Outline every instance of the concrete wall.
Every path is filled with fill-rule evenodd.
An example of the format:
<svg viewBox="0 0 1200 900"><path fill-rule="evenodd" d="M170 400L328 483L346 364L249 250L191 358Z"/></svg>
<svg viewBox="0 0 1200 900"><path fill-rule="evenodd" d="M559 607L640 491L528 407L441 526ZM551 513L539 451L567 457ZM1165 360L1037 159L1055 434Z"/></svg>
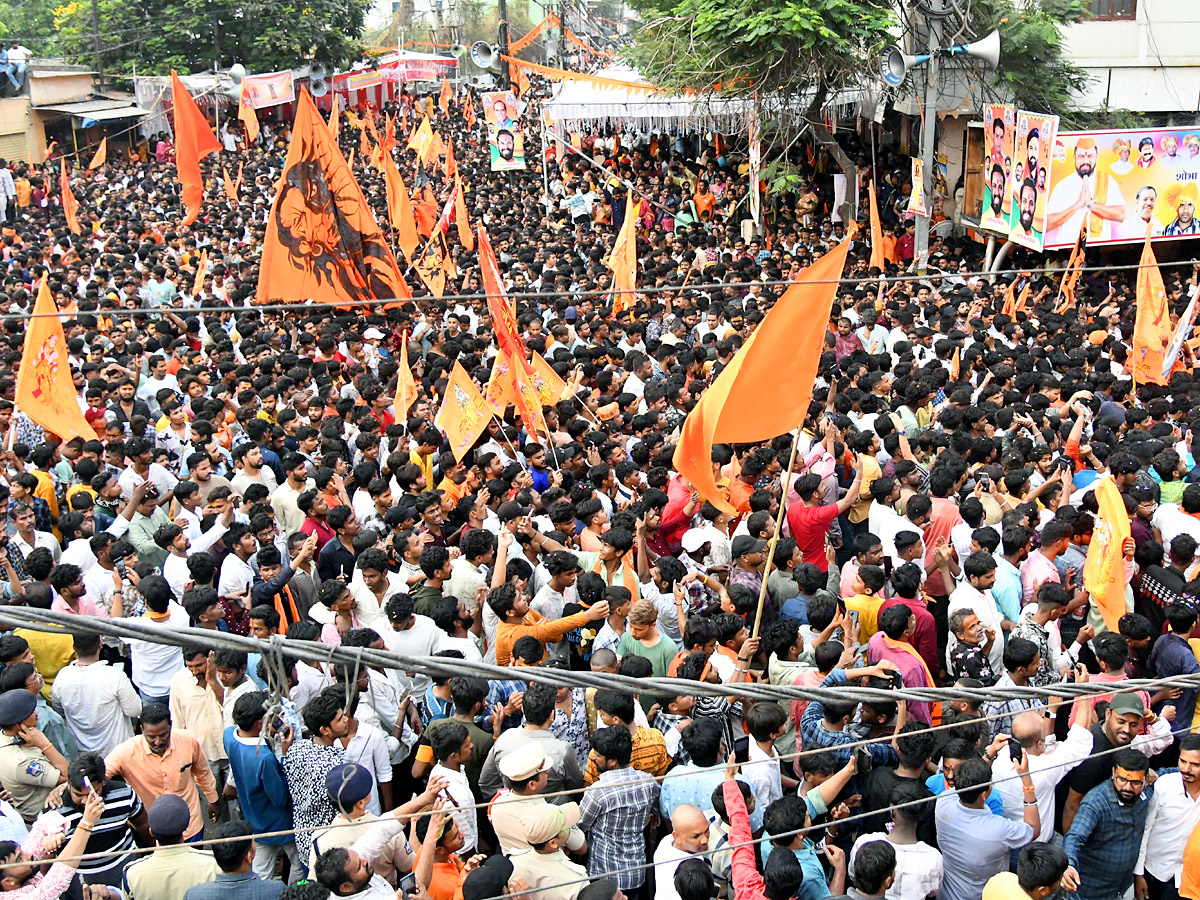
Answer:
<svg viewBox="0 0 1200 900"><path fill-rule="evenodd" d="M1137 0L1135 19L1113 21L1090 20L1068 27L1064 33L1067 58L1086 69L1094 78L1081 99L1083 108L1121 108L1152 113L1195 113L1200 106L1200 3L1188 0Z"/></svg>
<svg viewBox="0 0 1200 900"><path fill-rule="evenodd" d="M29 99L25 97L0 99L0 146L4 147L0 155L7 155L9 159L18 158L28 162L40 162L44 155L44 130L35 124L31 111Z"/></svg>
<svg viewBox="0 0 1200 900"><path fill-rule="evenodd" d="M29 80L30 102L35 106L40 106L87 100L95 87L93 77L90 73L47 73L41 74L34 72Z"/></svg>

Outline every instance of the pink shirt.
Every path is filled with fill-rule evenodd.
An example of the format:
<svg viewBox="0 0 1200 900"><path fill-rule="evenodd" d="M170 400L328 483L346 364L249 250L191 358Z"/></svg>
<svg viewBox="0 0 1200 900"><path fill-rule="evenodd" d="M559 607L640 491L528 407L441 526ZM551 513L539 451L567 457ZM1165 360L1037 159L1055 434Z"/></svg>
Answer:
<svg viewBox="0 0 1200 900"><path fill-rule="evenodd" d="M1044 583L1048 582L1060 583L1061 579L1054 562L1039 551L1035 551L1021 564L1020 575L1022 586L1022 602L1027 603L1034 602L1037 590Z"/></svg>
<svg viewBox="0 0 1200 900"><path fill-rule="evenodd" d="M52 611L91 616L104 616L103 612L94 601L85 595L79 598L77 610L68 605L56 592L51 608Z"/></svg>

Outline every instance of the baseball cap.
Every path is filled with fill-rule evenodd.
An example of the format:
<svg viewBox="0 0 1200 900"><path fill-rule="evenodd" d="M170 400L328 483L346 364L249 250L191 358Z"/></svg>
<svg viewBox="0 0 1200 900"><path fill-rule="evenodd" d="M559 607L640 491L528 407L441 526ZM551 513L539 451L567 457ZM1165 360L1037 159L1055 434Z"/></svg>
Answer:
<svg viewBox="0 0 1200 900"><path fill-rule="evenodd" d="M684 551L690 553L696 551L705 544L709 542L709 538L699 529L691 529L684 533L681 539L681 544Z"/></svg>
<svg viewBox="0 0 1200 900"><path fill-rule="evenodd" d="M499 505L497 512L497 516L501 522L506 522L529 515L533 507L526 507L515 501L507 501Z"/></svg>
<svg viewBox="0 0 1200 900"><path fill-rule="evenodd" d="M746 554L758 552L762 551L766 546L766 541L755 538L749 535L739 535L733 539L731 547L731 555L735 559Z"/></svg>
<svg viewBox="0 0 1200 900"><path fill-rule="evenodd" d="M1110 701L1108 709L1116 714L1135 714L1141 717L1145 717L1146 713L1145 707L1139 694L1135 692L1126 692L1118 694Z"/></svg>
<svg viewBox="0 0 1200 900"><path fill-rule="evenodd" d="M508 882L514 870L513 864L507 857L500 855L493 855L466 877L461 886L463 900L488 900L488 898L502 897L508 893Z"/></svg>

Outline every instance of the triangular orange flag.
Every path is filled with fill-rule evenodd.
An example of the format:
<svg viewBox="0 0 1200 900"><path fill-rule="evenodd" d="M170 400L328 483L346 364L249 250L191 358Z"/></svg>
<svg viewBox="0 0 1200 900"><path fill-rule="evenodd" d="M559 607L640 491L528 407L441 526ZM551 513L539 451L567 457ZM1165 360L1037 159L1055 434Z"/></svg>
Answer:
<svg viewBox="0 0 1200 900"><path fill-rule="evenodd" d="M65 338L58 310L47 286L47 277L43 276L24 341L22 356L16 384L16 408L27 415L33 422L65 441L78 437L86 440L95 438L95 431L82 414L71 375Z"/></svg>
<svg viewBox="0 0 1200 900"><path fill-rule="evenodd" d="M436 427L444 433L456 460L460 461L475 442L483 433L492 416L479 390L471 380L461 363L456 362L447 383L445 395L435 420Z"/></svg>
<svg viewBox="0 0 1200 900"><path fill-rule="evenodd" d="M451 90L447 79L443 76L443 81L439 98L439 105L444 113L448 113L451 99Z"/></svg>
<svg viewBox="0 0 1200 900"><path fill-rule="evenodd" d="M424 117L407 142L407 148L416 151L419 160L424 165L434 145L434 136L428 117Z"/></svg>
<svg viewBox="0 0 1200 900"><path fill-rule="evenodd" d="M568 386L541 354L534 352L532 356L532 364L534 384L537 390L543 406L554 405L562 398Z"/></svg>
<svg viewBox="0 0 1200 900"><path fill-rule="evenodd" d="M397 231L397 243L410 263L414 261L414 255L420 243L413 207L407 189L391 155L387 153L384 157L384 168L385 184L391 227Z"/></svg>
<svg viewBox="0 0 1200 900"><path fill-rule="evenodd" d="M236 180L232 179L226 166L222 164L223 185L226 196L230 203L236 205L238 201L238 191L240 184L242 172L242 168L239 164L238 176Z"/></svg>
<svg viewBox="0 0 1200 900"><path fill-rule="evenodd" d="M99 146L91 161L87 167L87 171L91 172L98 168L105 163L107 152L107 136L103 137Z"/></svg>
<svg viewBox="0 0 1200 900"><path fill-rule="evenodd" d="M340 133L340 104L341 100L340 95L335 94L333 98L332 108L328 122L331 134L335 142L338 141Z"/></svg>
<svg viewBox="0 0 1200 900"><path fill-rule="evenodd" d="M1136 313L1132 344L1133 352L1130 363L1135 384L1144 383L1166 384L1162 371L1166 351L1172 338L1172 329L1163 280L1151 245L1150 230L1148 226L1136 282Z"/></svg>
<svg viewBox="0 0 1200 900"><path fill-rule="evenodd" d="M525 349L519 333L514 307L507 296L501 280L497 261L484 225L481 222L478 226L478 235L479 263L487 305L498 347L502 353L511 353L524 361Z"/></svg>
<svg viewBox="0 0 1200 900"><path fill-rule="evenodd" d="M806 418L825 338L825 327L813 328L812 323L827 323L851 242L857 229L852 226L844 240L802 273L770 311L728 365L723 369L686 419L674 456L676 468L705 499L732 515L736 512L714 480L712 466L713 443L756 442L785 434L801 426Z"/></svg>
<svg viewBox="0 0 1200 900"><path fill-rule="evenodd" d="M1014 313L1024 311L1030 293L1031 281L1027 279L1025 285L1021 291L1017 299L1014 310Z"/></svg>
<svg viewBox="0 0 1200 900"><path fill-rule="evenodd" d="M402 346L399 359L398 382L394 402L394 415L397 423L406 418L409 410L417 398L417 390L410 366L407 344L409 332L405 331L402 340Z"/></svg>
<svg viewBox="0 0 1200 900"><path fill-rule="evenodd" d="M869 263L869 268L877 268L881 274L885 271L885 259L883 235L876 194L874 180L870 180L869 185L869 204L870 226L871 252Z"/></svg>
<svg viewBox="0 0 1200 900"><path fill-rule="evenodd" d="M468 215L461 180L455 178L455 199L454 203L455 217L460 243L467 252L473 252L475 248L475 241L468 220Z"/></svg>
<svg viewBox="0 0 1200 900"><path fill-rule="evenodd" d="M1016 308L1015 281L1010 283L1005 293L1005 297L1002 309L1002 314L1011 317L1015 316Z"/></svg>
<svg viewBox="0 0 1200 900"><path fill-rule="evenodd" d="M525 98L531 89L531 85L526 72L523 68L519 68L517 74L517 85L520 98Z"/></svg>
<svg viewBox="0 0 1200 900"><path fill-rule="evenodd" d="M446 156L444 164L444 171L446 179L451 179L457 177L457 167L452 142L446 142Z"/></svg>
<svg viewBox="0 0 1200 900"><path fill-rule="evenodd" d="M502 352L495 357L489 379L484 390L484 398L489 407L498 415L503 415L508 405L515 403L516 390L509 363L509 358L506 353Z"/></svg>
<svg viewBox="0 0 1200 900"><path fill-rule="evenodd" d="M183 188L183 199L186 215L182 225L189 225L197 219L204 191L200 162L206 156L220 151L221 146L194 100L175 72L172 70L173 114L176 143L176 164L179 181Z"/></svg>
<svg viewBox="0 0 1200 900"><path fill-rule="evenodd" d="M260 132L260 128L253 102L253 98L244 81L239 96L238 118L242 123L246 132L248 143L252 144L256 142Z"/></svg>
<svg viewBox="0 0 1200 900"><path fill-rule="evenodd" d="M1095 483L1094 491L1098 509L1092 542L1090 542L1083 572L1083 584L1094 599L1106 625L1111 630L1116 631L1119 620L1126 612L1125 598L1126 584L1123 547L1125 539L1131 536L1130 519L1126 510L1123 497L1112 476L1108 474Z"/></svg>
<svg viewBox="0 0 1200 900"><path fill-rule="evenodd" d="M618 316L627 309L632 308L636 302L637 257L636 252L636 217L632 190L628 190L625 216L607 264L613 273L613 315Z"/></svg>
<svg viewBox="0 0 1200 900"><path fill-rule="evenodd" d="M196 266L196 270L192 290L193 297L198 296L202 290L207 267L208 257L207 247L202 248Z"/></svg>
<svg viewBox="0 0 1200 900"><path fill-rule="evenodd" d="M60 188L63 211L70 231L79 236L82 232L77 216L78 202L71 190L65 166L65 156L60 159Z"/></svg>
<svg viewBox="0 0 1200 900"><path fill-rule="evenodd" d="M413 208L419 235L428 238L432 236L434 228L438 220L439 212L436 200L428 186L413 200Z"/></svg>
<svg viewBox="0 0 1200 900"><path fill-rule="evenodd" d="M955 383L958 381L961 367L961 363L960 348L956 346L950 363L950 369L949 374L951 383Z"/></svg>
<svg viewBox="0 0 1200 900"><path fill-rule="evenodd" d="M262 255L257 294L258 302L315 301L349 306L371 299L411 299L411 293L348 165L332 141L326 122L319 114L306 88L297 99L297 110L279 188L268 219ZM322 199L314 202L315 189Z"/></svg>

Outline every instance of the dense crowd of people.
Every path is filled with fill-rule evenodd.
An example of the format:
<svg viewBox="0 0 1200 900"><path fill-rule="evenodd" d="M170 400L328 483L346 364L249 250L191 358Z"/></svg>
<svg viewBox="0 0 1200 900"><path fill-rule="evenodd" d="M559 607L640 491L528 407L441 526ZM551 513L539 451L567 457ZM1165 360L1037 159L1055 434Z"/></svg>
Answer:
<svg viewBox="0 0 1200 900"><path fill-rule="evenodd" d="M251 900L398 899L661 900L1044 899L1064 889L1086 900L1200 898L1200 736L1192 735L1197 687L1122 690L1120 681L1196 674L1200 475L1192 445L1198 384L1186 370L1161 387L1130 382L1133 271L1089 269L1073 306L1061 310L1055 271L1038 262L994 285L981 276L982 245L935 234L929 276L914 277L909 187L887 161L860 171L879 185L886 269L870 268L869 230L855 234L804 428L767 442L712 448L719 498L702 496L673 470L672 453L687 414L794 278L846 235L823 150L801 164L807 187L770 201L766 235L747 232L748 163L706 136L623 131L583 135L584 158L526 128L528 171L491 173L477 96L464 94L432 119L456 156L471 221L488 227L522 340L570 386L544 407L545 435L507 410L459 461L433 421L455 362L484 386L497 348L476 257L447 235L458 273L439 298L411 277L415 300L348 312L325 305L252 306L266 221L288 142L282 123L235 152L244 164L240 200L228 200L218 159L199 220L186 228L167 135L72 181L86 234L68 232L51 166L15 166L12 220L0 241L4 266L0 406L7 533L0 540L0 592L14 607L215 633L208 646L17 627L0 638L0 887L30 900ZM96 434L61 441L12 404L31 303L44 273L63 317L78 403ZM1127 610L1114 631L1082 583L1101 479L1114 478L1132 523L1124 550ZM306 661L231 649L221 634L503 666L501 678ZM626 215L638 215L638 302L614 316L606 259ZM396 157L424 219L440 211L451 186L440 164L422 168L400 134ZM544 669L678 679L674 694L547 685ZM845 687L995 689L986 702L864 699ZM379 221L388 221L383 179L360 153L353 169ZM739 697L741 684L823 688L820 701ZM1197 292L1197 272L1163 268L1173 315ZM1112 684L1107 694L1061 701L1055 686L1067 681ZM1005 289L1030 284L1031 301L1013 316L1003 312ZM394 405L403 361L418 382L410 407ZM357 111L382 129L396 105ZM406 95L402 120L414 125L425 103ZM360 140L347 118L340 137L348 158ZM623 183L651 201L629 208ZM522 114L538 121L536 88Z"/></svg>

